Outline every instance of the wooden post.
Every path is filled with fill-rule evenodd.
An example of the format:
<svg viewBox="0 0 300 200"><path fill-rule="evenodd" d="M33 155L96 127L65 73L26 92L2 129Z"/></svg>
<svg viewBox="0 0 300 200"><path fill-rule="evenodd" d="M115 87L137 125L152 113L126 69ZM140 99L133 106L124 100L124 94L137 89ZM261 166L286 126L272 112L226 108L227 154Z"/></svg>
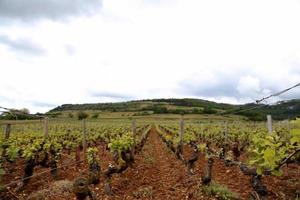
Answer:
<svg viewBox="0 0 300 200"><path fill-rule="evenodd" d="M136 121L134 118L132 121L132 126L133 138L134 142L132 150L133 149L134 150L135 149L136 141Z"/></svg>
<svg viewBox="0 0 300 200"><path fill-rule="evenodd" d="M77 145L76 150L75 157L76 163L76 167L79 167L80 165L80 145Z"/></svg>
<svg viewBox="0 0 300 200"><path fill-rule="evenodd" d="M5 130L4 133L4 142L9 139L11 128L11 124L6 124ZM8 147L4 147L2 151L2 154L1 156L3 159L6 153L6 148ZM4 177L0 176L0 186L3 182L3 179L2 178Z"/></svg>
<svg viewBox="0 0 300 200"><path fill-rule="evenodd" d="M183 115L181 115L180 124L180 148L181 154L183 151L183 144L184 130L184 122Z"/></svg>
<svg viewBox="0 0 300 200"><path fill-rule="evenodd" d="M132 122L132 126L133 136L135 140L136 134L136 121L134 118Z"/></svg>
<svg viewBox="0 0 300 200"><path fill-rule="evenodd" d="M7 124L5 128L5 140L7 140L9 138L11 130L11 124Z"/></svg>
<svg viewBox="0 0 300 200"><path fill-rule="evenodd" d="M37 132L39 131L38 128L38 127L36 123L33 125L36 133Z"/></svg>
<svg viewBox="0 0 300 200"><path fill-rule="evenodd" d="M44 136L47 137L49 136L48 131L48 117L45 117L44 120Z"/></svg>
<svg viewBox="0 0 300 200"><path fill-rule="evenodd" d="M271 133L272 133L272 119L271 115L267 115L267 124L268 132Z"/></svg>
<svg viewBox="0 0 300 200"><path fill-rule="evenodd" d="M204 130L203 123L200 123L200 133L201 139L204 134Z"/></svg>
<svg viewBox="0 0 300 200"><path fill-rule="evenodd" d="M289 133L291 133L290 120L288 119L284 121L287 129L288 131L288 132L285 137L286 137L286 140L289 141L290 139L291 134Z"/></svg>
<svg viewBox="0 0 300 200"><path fill-rule="evenodd" d="M66 130L66 135L68 141L70 138L71 130L69 129ZM69 145L67 149L67 154L70 155L71 153L71 148Z"/></svg>
<svg viewBox="0 0 300 200"><path fill-rule="evenodd" d="M83 126L83 145L84 159L86 156L86 151L87 147L86 138L86 119L84 119L82 120Z"/></svg>
<svg viewBox="0 0 300 200"><path fill-rule="evenodd" d="M6 124L5 130L4 133L4 141L8 140L9 136L10 136L11 128L11 124ZM6 153L6 148L8 147L4 147L2 153L2 155L0 156L4 157Z"/></svg>
<svg viewBox="0 0 300 200"><path fill-rule="evenodd" d="M289 117L287 121L286 120L287 126L287 128L290 134L291 128L290 124L291 126L290 119Z"/></svg>
<svg viewBox="0 0 300 200"><path fill-rule="evenodd" d="M227 121L225 121L224 134L226 145L227 143L227 137L228 133L227 135L228 130L227 126L228 128L227 124L228 126Z"/></svg>

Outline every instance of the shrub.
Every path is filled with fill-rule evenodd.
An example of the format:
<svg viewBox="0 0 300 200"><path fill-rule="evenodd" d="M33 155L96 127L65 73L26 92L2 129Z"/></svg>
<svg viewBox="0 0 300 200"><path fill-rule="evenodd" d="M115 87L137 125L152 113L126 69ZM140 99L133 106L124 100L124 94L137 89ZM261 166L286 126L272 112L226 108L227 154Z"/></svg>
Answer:
<svg viewBox="0 0 300 200"><path fill-rule="evenodd" d="M68 117L71 118L75 117L74 116L73 113L68 113Z"/></svg>
<svg viewBox="0 0 300 200"><path fill-rule="evenodd" d="M203 109L203 113L206 114L216 114L217 112L218 111L210 107L206 107Z"/></svg>
<svg viewBox="0 0 300 200"><path fill-rule="evenodd" d="M219 200L235 200L239 199L239 195L238 194L231 191L225 186L214 182L211 182L211 184L207 186L202 186L200 193L203 193L208 196L215 197Z"/></svg>
<svg viewBox="0 0 300 200"><path fill-rule="evenodd" d="M97 119L99 115L99 113L94 113L92 116L93 119Z"/></svg>
<svg viewBox="0 0 300 200"><path fill-rule="evenodd" d="M89 114L85 112L81 111L77 113L77 116L79 120L82 120L88 118Z"/></svg>

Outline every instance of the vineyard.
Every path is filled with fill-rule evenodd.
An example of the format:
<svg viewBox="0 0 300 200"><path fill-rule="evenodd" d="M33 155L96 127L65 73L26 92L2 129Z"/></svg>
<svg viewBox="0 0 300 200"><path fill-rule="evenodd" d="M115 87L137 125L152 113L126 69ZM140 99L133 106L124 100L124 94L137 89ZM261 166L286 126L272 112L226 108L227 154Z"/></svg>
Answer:
<svg viewBox="0 0 300 200"><path fill-rule="evenodd" d="M0 0L0 200L300 200L300 0L285 1L193 0Z"/></svg>
<svg viewBox="0 0 300 200"><path fill-rule="evenodd" d="M279 121L272 124L272 131L266 129L266 122L254 122L239 120L203 120L187 119L183 117L176 119L96 119L70 120L51 119L5 122L1 122L1 128L3 133L0 138L0 199L151 199L289 199L294 200L300 198L300 120L286 121Z"/></svg>

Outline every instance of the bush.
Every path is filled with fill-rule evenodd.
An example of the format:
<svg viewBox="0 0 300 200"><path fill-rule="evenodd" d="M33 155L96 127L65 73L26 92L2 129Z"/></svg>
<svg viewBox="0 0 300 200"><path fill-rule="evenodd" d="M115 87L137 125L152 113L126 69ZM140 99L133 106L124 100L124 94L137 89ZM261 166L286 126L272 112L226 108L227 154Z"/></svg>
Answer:
<svg viewBox="0 0 300 200"><path fill-rule="evenodd" d="M85 112L81 111L77 113L77 116L79 120L82 120L88 118L89 114Z"/></svg>
<svg viewBox="0 0 300 200"><path fill-rule="evenodd" d="M204 107L203 112L205 114L216 114L217 112L218 111L210 107Z"/></svg>
<svg viewBox="0 0 300 200"><path fill-rule="evenodd" d="M188 114L188 111L187 111L183 109L175 109L173 110L169 110L169 113L176 114L181 114L179 115Z"/></svg>
<svg viewBox="0 0 300 200"><path fill-rule="evenodd" d="M266 120L266 116L264 114L257 112L253 111L250 111L246 112L242 112L236 113L242 115L248 118L248 120L253 121L264 121Z"/></svg>
<svg viewBox="0 0 300 200"><path fill-rule="evenodd" d="M203 111L201 109L195 108L192 110L192 114L203 114Z"/></svg>
<svg viewBox="0 0 300 200"><path fill-rule="evenodd" d="M142 111L144 112L137 112L132 115L135 116L145 116L150 115L152 114L146 111ZM123 115L122 114L122 116L123 116Z"/></svg>
<svg viewBox="0 0 300 200"><path fill-rule="evenodd" d="M168 109L165 107L160 106L156 106L153 108L153 112L156 114L164 114L168 113Z"/></svg>
<svg viewBox="0 0 300 200"><path fill-rule="evenodd" d="M97 119L99 115L99 113L94 113L92 116L93 119Z"/></svg>
<svg viewBox="0 0 300 200"><path fill-rule="evenodd" d="M201 191L201 193L203 193L206 195L213 197L215 197L219 200L235 200L239 199L239 195L238 194L231 191L225 186L214 182L211 182L211 184L207 186L202 186Z"/></svg>
<svg viewBox="0 0 300 200"><path fill-rule="evenodd" d="M4 113L0 115L0 120L17 120L15 119L20 120L27 120L40 119L40 117L32 115L20 114L19 113L17 114Z"/></svg>

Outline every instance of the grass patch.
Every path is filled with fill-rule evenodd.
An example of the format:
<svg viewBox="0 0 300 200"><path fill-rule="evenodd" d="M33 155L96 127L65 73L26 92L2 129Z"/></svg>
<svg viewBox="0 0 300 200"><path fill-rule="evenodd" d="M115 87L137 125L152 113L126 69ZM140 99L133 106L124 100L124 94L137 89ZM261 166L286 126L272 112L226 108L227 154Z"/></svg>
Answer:
<svg viewBox="0 0 300 200"><path fill-rule="evenodd" d="M211 182L211 184L207 186L202 186L197 193L196 196L201 196L206 195L204 196L214 197L218 199L219 200L235 200L239 199L239 195L238 194L233 192L227 187L223 185L213 182Z"/></svg>
<svg viewBox="0 0 300 200"><path fill-rule="evenodd" d="M34 192L26 199L30 200L36 200L55 199L68 199L73 192L73 182L66 180L61 180L59 181L53 182L52 185L45 189Z"/></svg>
<svg viewBox="0 0 300 200"><path fill-rule="evenodd" d="M147 144L149 145L145 145L144 150L143 156L144 160L144 162L148 165L153 165L155 162L155 158L153 156L154 152L152 151L154 151L153 146L152 144Z"/></svg>
<svg viewBox="0 0 300 200"><path fill-rule="evenodd" d="M173 154L172 150L171 149L167 147L166 150L168 154ZM165 144L164 143L164 145L165 145Z"/></svg>
<svg viewBox="0 0 300 200"><path fill-rule="evenodd" d="M155 160L151 155L147 154L148 155L144 155L144 160L147 165L153 165L155 161Z"/></svg>
<svg viewBox="0 0 300 200"><path fill-rule="evenodd" d="M139 198L143 199L147 198L148 199L153 199L153 190L152 186L147 186L145 187L141 187L136 191L133 193L134 197L139 199Z"/></svg>

